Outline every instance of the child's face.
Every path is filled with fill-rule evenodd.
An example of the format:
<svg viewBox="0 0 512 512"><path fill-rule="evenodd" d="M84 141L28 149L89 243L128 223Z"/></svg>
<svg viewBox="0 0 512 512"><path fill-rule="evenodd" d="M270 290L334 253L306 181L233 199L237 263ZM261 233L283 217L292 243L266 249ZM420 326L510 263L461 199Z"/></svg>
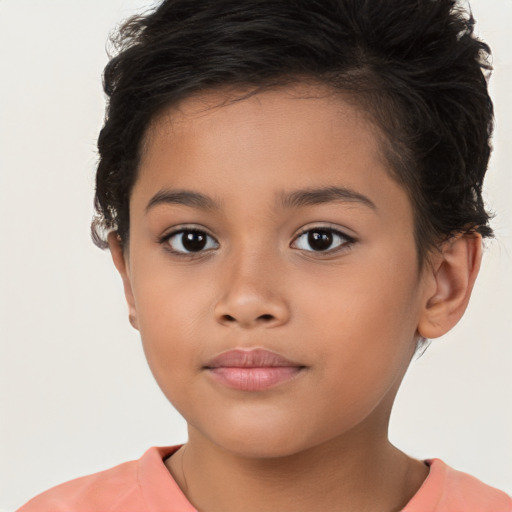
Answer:
<svg viewBox="0 0 512 512"><path fill-rule="evenodd" d="M187 100L177 109L153 122L130 203L130 233L125 280L134 325L139 328L148 362L162 390L189 423L191 439L201 439L237 453L253 456L277 456L295 453L359 431L373 437L386 434L387 421L393 398L415 349L418 323L428 294L427 280L418 271L411 203L405 191L389 175L373 129L355 107L316 88L297 94L291 88L259 94L243 101L207 110L203 108L220 103L220 92ZM293 368L256 370L208 369L211 359L228 350L256 348L272 351L293 362ZM317 189L334 186L346 191L337 196L324 194L302 204L283 206L281 199L304 189ZM207 210L192 201L182 205L171 200L170 193L179 190L202 194L218 205ZM175 229L201 230L207 237L188 240L179 234L160 242ZM172 254L169 250L196 251L192 257ZM324 232L329 227L347 236Z"/></svg>

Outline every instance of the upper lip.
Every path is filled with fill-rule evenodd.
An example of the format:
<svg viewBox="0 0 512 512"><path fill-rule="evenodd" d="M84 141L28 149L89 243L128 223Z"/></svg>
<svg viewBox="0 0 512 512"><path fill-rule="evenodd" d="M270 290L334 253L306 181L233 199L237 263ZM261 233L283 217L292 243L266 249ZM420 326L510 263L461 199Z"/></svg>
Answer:
<svg viewBox="0 0 512 512"><path fill-rule="evenodd" d="M211 369L214 368L226 367L249 368L274 367L303 367L304 365L294 362L275 352L264 349L236 349L223 352L212 359L205 364L205 368Z"/></svg>

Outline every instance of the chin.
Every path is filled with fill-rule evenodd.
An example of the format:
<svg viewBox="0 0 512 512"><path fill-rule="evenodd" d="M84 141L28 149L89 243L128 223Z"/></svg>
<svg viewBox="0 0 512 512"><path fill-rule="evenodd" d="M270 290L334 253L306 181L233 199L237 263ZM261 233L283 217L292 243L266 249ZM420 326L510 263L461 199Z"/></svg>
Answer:
<svg viewBox="0 0 512 512"><path fill-rule="evenodd" d="M215 444L225 450L239 457L254 459L267 459L289 457L313 448L317 444L311 439L306 439L305 432L295 428L290 428L290 424L285 428L280 428L276 425L270 428L256 428L252 425L245 428L231 428L223 429L222 432L209 432L207 437Z"/></svg>

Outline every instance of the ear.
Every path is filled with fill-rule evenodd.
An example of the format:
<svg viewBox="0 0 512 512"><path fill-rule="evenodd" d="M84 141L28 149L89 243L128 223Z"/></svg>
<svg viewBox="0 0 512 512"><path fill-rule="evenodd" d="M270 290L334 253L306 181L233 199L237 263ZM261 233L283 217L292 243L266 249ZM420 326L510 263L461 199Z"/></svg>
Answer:
<svg viewBox="0 0 512 512"><path fill-rule="evenodd" d="M482 256L482 237L477 233L459 235L442 244L439 253L433 254L430 267L426 271L427 286L424 304L418 327L419 334L425 338L435 338L444 334L454 327L464 314L479 270Z"/></svg>
<svg viewBox="0 0 512 512"><path fill-rule="evenodd" d="M117 232L114 231L109 233L107 238L108 244L114 264L122 278L125 296L126 298L129 310L129 321L134 328L138 330L138 324L134 298L131 283L129 272L129 262L122 245L121 240Z"/></svg>

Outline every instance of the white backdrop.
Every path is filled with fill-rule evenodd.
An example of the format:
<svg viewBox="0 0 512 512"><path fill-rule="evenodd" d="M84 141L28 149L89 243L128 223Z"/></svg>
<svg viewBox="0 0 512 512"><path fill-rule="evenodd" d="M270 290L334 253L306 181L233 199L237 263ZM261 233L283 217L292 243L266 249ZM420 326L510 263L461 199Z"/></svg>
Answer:
<svg viewBox="0 0 512 512"><path fill-rule="evenodd" d="M100 75L106 62L105 45L108 33L119 21L149 5L145 0L0 0L0 437L0 512L14 509L30 497L58 483L139 457L149 446L173 444L187 440L184 422L162 396L147 367L137 333L128 324L121 284L107 253L95 248L89 238L95 163L95 141L102 122L104 104ZM479 280L466 317L450 334L434 342L422 359L413 363L400 392L392 419L391 441L417 458L440 457L450 464L512 494L512 394L511 383L512 343L512 95L512 67L510 25L512 21L512 0L472 0L479 34L493 46L495 71L491 86L497 113L495 148L488 175L486 198L497 215L494 224L497 240L488 246Z"/></svg>

